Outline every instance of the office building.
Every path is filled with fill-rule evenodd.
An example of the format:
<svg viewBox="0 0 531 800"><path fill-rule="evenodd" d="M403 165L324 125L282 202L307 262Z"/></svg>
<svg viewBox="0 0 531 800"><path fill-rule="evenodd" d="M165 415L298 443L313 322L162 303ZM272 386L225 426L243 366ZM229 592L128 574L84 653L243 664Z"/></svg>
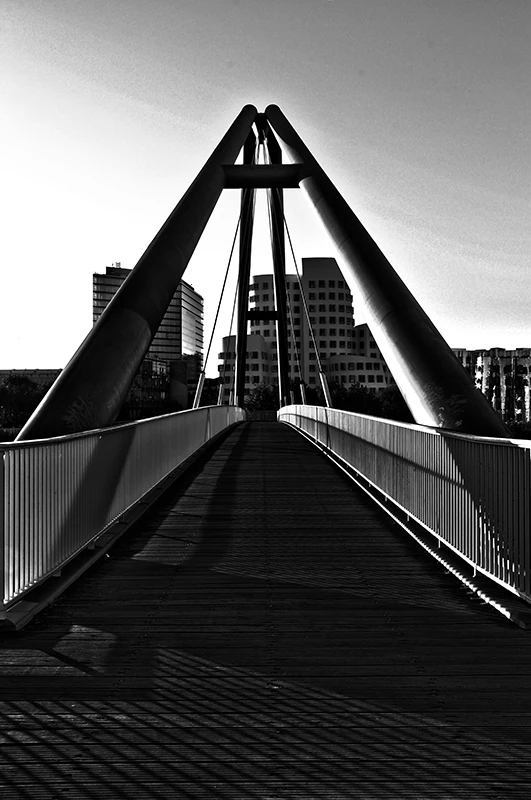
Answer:
<svg viewBox="0 0 531 800"><path fill-rule="evenodd" d="M505 421L531 422L530 382L531 368L531 348L518 348L514 350L506 350L502 348L493 348L482 350L468 350L454 347L454 352L459 361L471 376L475 384Z"/></svg>
<svg viewBox="0 0 531 800"><path fill-rule="evenodd" d="M309 387L320 386L319 369L319 357L329 381L344 384L359 383L375 390L383 389L393 381L379 351L376 347L366 325L355 326L351 292L334 258L303 258L300 284L296 275L285 275L288 301L288 353L291 379L302 378ZM246 394L260 383L278 385L278 361L275 320L254 319L250 321L250 332L247 339ZM272 274L254 275L249 288L250 309L262 312L275 311L274 278ZM234 377L236 355L235 336L223 338L223 349L219 356L221 361L219 371L223 378L225 399L229 396ZM306 300L312 336L303 305L303 293Z"/></svg>
<svg viewBox="0 0 531 800"><path fill-rule="evenodd" d="M194 391L202 367L203 349L203 299L190 284L182 280L178 286L128 395L126 405L136 419L147 408L161 414L167 401L178 400L183 407L187 407L187 395ZM122 268L120 263L115 263L103 273L93 273L93 320L94 324L132 270Z"/></svg>

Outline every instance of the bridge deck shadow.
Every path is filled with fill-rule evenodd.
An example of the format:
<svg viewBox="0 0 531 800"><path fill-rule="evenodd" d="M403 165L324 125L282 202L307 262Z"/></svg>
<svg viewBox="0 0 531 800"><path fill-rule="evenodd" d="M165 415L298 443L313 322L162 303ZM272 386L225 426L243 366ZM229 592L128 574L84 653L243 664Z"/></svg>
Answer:
<svg viewBox="0 0 531 800"><path fill-rule="evenodd" d="M238 426L211 455L168 491L108 557L16 636L5 636L0 647L2 742L0 777L4 797L125 797L286 798L484 798L528 796L531 731L531 637L472 597L323 456L292 429L276 423L256 422Z"/></svg>

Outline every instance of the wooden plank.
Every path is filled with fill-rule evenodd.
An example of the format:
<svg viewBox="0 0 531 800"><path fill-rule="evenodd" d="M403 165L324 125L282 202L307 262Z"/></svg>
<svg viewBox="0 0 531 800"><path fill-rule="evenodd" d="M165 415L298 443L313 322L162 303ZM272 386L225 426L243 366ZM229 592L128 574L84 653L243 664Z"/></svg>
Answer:
<svg viewBox="0 0 531 800"><path fill-rule="evenodd" d="M0 783L5 797L95 796L277 798L411 797L456 798L528 797L531 735L531 638L468 593L311 445L292 430L276 423L254 422L237 428L212 455L167 491L108 556L22 631L0 640Z"/></svg>

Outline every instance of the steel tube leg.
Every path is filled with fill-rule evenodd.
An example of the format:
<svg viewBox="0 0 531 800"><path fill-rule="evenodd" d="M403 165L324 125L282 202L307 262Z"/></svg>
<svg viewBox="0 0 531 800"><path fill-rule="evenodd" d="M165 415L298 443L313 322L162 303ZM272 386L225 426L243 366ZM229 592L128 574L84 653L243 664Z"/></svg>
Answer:
<svg viewBox="0 0 531 800"><path fill-rule="evenodd" d="M241 149L258 113L254 106L245 106L229 129L181 200L171 214L48 393L20 433L16 440L50 437L104 426L113 422L165 313L206 224L225 185L224 164L233 163Z"/></svg>
<svg viewBox="0 0 531 800"><path fill-rule="evenodd" d="M477 391L472 381L434 325L410 292L278 107L271 104L265 111L269 123L292 159L303 164L301 186L307 193L343 257L349 280L362 302L369 327L417 423L452 429L465 433L488 436L508 437L509 433L504 424L482 394Z"/></svg>

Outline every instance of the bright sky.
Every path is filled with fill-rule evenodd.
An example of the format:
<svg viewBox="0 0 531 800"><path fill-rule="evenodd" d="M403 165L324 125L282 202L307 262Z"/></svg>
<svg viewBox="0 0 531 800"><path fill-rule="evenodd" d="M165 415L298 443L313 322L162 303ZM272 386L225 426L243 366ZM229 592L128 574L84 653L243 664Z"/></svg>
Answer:
<svg viewBox="0 0 531 800"><path fill-rule="evenodd" d="M92 274L115 261L132 268L243 105L279 105L452 347L531 346L528 304L531 296L530 243L530 149L531 3L527 0L0 0L3 125L0 133L2 158L0 368L64 367L92 325ZM224 193L184 276L204 296L207 343L237 218L238 192ZM302 192L292 190L287 198L287 215L298 257L336 255L332 243L318 226ZM253 273L270 270L265 204L260 200ZM227 334L231 300L227 299L207 374L214 375L222 335ZM363 309L356 307L356 320L363 321Z"/></svg>

